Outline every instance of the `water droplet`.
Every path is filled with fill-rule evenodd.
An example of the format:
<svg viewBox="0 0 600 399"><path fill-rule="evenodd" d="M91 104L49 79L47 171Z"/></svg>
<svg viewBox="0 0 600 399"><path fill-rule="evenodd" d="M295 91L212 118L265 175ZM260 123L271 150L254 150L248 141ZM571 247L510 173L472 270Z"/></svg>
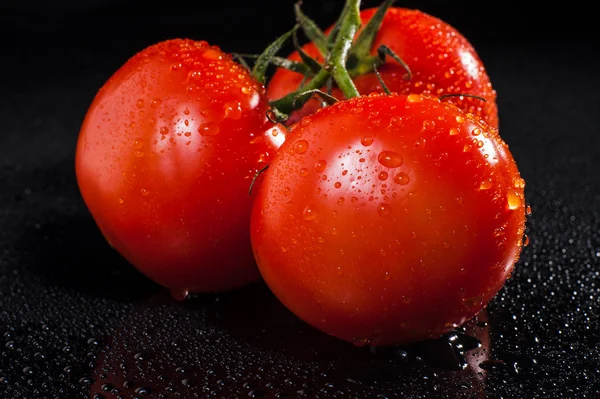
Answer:
<svg viewBox="0 0 600 399"><path fill-rule="evenodd" d="M510 210L514 210L519 208L522 204L522 202L520 196L513 190L509 190L507 193L507 201L508 207Z"/></svg>
<svg viewBox="0 0 600 399"><path fill-rule="evenodd" d="M136 106L139 108L143 108L145 103L143 99L138 99L136 103Z"/></svg>
<svg viewBox="0 0 600 399"><path fill-rule="evenodd" d="M377 211L380 216L387 216L389 215L391 211L391 207L390 205L385 203L378 204Z"/></svg>
<svg viewBox="0 0 600 399"><path fill-rule="evenodd" d="M409 183L410 181L410 177L404 172L400 172L394 176L394 182L401 185L405 185Z"/></svg>
<svg viewBox="0 0 600 399"><path fill-rule="evenodd" d="M529 237L526 235L524 235L523 247L524 245L525 247L529 245L530 241Z"/></svg>
<svg viewBox="0 0 600 399"><path fill-rule="evenodd" d="M378 156L379 163L386 167L393 168L398 167L403 164L403 159L401 155L396 152L392 151L382 151Z"/></svg>
<svg viewBox="0 0 600 399"><path fill-rule="evenodd" d="M118 198L118 202L119 204L123 204L124 203L124 199L122 198Z"/></svg>
<svg viewBox="0 0 600 399"><path fill-rule="evenodd" d="M351 202L354 203L358 202L358 198L353 196L352 198L351 196Z"/></svg>
<svg viewBox="0 0 600 399"><path fill-rule="evenodd" d="M140 139L135 139L134 142L133 148L137 150L140 150L143 146L143 141Z"/></svg>
<svg viewBox="0 0 600 399"><path fill-rule="evenodd" d="M368 136L365 136L361 138L361 144L364 146L370 146L373 142L373 138Z"/></svg>
<svg viewBox="0 0 600 399"><path fill-rule="evenodd" d="M455 128L451 128L449 131L449 133L451 136L458 135L460 131L458 130L460 129Z"/></svg>
<svg viewBox="0 0 600 399"><path fill-rule="evenodd" d="M381 171L378 175L378 179L382 181L385 181L388 177L388 173L384 171Z"/></svg>
<svg viewBox="0 0 600 399"><path fill-rule="evenodd" d="M248 87L245 86L241 88L242 93L245 94L249 94L251 91L252 90Z"/></svg>
<svg viewBox="0 0 600 399"><path fill-rule="evenodd" d="M185 300L188 296L189 295L189 291L186 289L172 289L170 292L172 297L177 301L181 301Z"/></svg>
<svg viewBox="0 0 600 399"><path fill-rule="evenodd" d="M411 303L412 299L410 296L404 296L404 294L401 298L401 300L404 304L408 304Z"/></svg>
<svg viewBox="0 0 600 399"><path fill-rule="evenodd" d="M316 162L314 168L317 173L319 173L323 172L326 168L327 164L325 160L320 160Z"/></svg>
<svg viewBox="0 0 600 399"><path fill-rule="evenodd" d="M480 183L479 190L487 190L491 188L493 184L491 178L487 178Z"/></svg>
<svg viewBox="0 0 600 399"><path fill-rule="evenodd" d="M422 130L425 131L431 131L435 129L435 121L431 120L424 120L422 124Z"/></svg>
<svg viewBox="0 0 600 399"><path fill-rule="evenodd" d="M295 143L294 147L294 151L298 154L302 154L306 152L308 148L308 142L305 140L299 140Z"/></svg>
<svg viewBox="0 0 600 399"><path fill-rule="evenodd" d="M532 211L532 209L530 205L527 205L526 209L526 213L528 216L531 215Z"/></svg>
<svg viewBox="0 0 600 399"><path fill-rule="evenodd" d="M407 100L407 102L411 103L415 103L423 101L421 95L412 93L414 94L412 94L408 95Z"/></svg>
<svg viewBox="0 0 600 399"><path fill-rule="evenodd" d="M481 129L477 128L474 128L471 133L472 133L473 136L477 136L481 134Z"/></svg>
<svg viewBox="0 0 600 399"><path fill-rule="evenodd" d="M356 114L360 113L364 110L363 109L362 107L355 107L350 110L351 113Z"/></svg>
<svg viewBox="0 0 600 399"><path fill-rule="evenodd" d="M198 132L203 136L214 136L218 134L219 134L220 130L219 126L216 123L212 122L206 122L208 123L201 124L198 129Z"/></svg>
<svg viewBox="0 0 600 399"><path fill-rule="evenodd" d="M340 197L337 201L337 204L341 206L342 205L343 205L345 201L344 197Z"/></svg>
<svg viewBox="0 0 600 399"><path fill-rule="evenodd" d="M219 52L219 51L212 49L207 49L202 55L205 59L212 60L218 60L222 59L222 53Z"/></svg>
<svg viewBox="0 0 600 399"><path fill-rule="evenodd" d="M291 193L291 189L289 187L285 187L283 191L283 192L285 196L289 196Z"/></svg>
<svg viewBox="0 0 600 399"><path fill-rule="evenodd" d="M231 101L224 104L224 110L225 118L229 118L231 119L238 120L240 119L242 115L241 104L237 101Z"/></svg>
<svg viewBox="0 0 600 399"><path fill-rule="evenodd" d="M185 132L184 135L185 137L189 137L193 134L190 132Z"/></svg>
<svg viewBox="0 0 600 399"><path fill-rule="evenodd" d="M137 151L134 151L134 155L139 158L144 157L144 152L139 150L135 150Z"/></svg>
<svg viewBox="0 0 600 399"><path fill-rule="evenodd" d="M513 184L515 188L517 188L524 189L525 185L525 181L521 177L517 177L513 179Z"/></svg>
<svg viewBox="0 0 600 399"><path fill-rule="evenodd" d="M149 191L147 189L143 188L140 191L141 195L143 196L147 196L149 195Z"/></svg>
<svg viewBox="0 0 600 399"><path fill-rule="evenodd" d="M151 104L151 107L155 109L159 107L161 105L162 101L163 100L158 99L154 99Z"/></svg>
<svg viewBox="0 0 600 399"><path fill-rule="evenodd" d="M301 167L300 172L301 177L307 177L308 175L308 169L306 168L302 168Z"/></svg>
<svg viewBox="0 0 600 399"><path fill-rule="evenodd" d="M336 182L334 185L335 188L340 188L342 184L340 183L342 182Z"/></svg>
<svg viewBox="0 0 600 399"><path fill-rule="evenodd" d="M461 124L464 123L464 117L460 115L457 115L455 119L457 123Z"/></svg>
<svg viewBox="0 0 600 399"><path fill-rule="evenodd" d="M402 125L403 123L403 118L399 116L395 116L390 119L390 125L394 127L398 127Z"/></svg>
<svg viewBox="0 0 600 399"><path fill-rule="evenodd" d="M309 204L304 208L303 213L303 218L308 221L313 220L317 217L317 211L313 204Z"/></svg>
<svg viewBox="0 0 600 399"><path fill-rule="evenodd" d="M164 135L168 134L169 130L168 128L163 126L159 129L159 133L162 135Z"/></svg>

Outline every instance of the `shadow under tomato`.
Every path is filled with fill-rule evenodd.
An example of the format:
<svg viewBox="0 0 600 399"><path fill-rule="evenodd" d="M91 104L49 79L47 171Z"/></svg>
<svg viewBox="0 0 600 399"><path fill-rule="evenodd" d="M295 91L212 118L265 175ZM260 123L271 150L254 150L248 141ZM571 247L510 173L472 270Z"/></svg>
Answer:
<svg viewBox="0 0 600 399"><path fill-rule="evenodd" d="M448 392L464 393L467 389L471 398L484 398L485 372L478 365L488 359L489 349L488 328L472 321L463 328L441 338L405 347L358 347L320 332L300 320L283 306L261 281L228 293L195 295L183 301L175 301L165 289L137 302L129 315L122 318L122 323L108 338L109 346L100 354L90 394L110 392L135 395L145 392L171 394L176 392L187 397L212 395L218 397L284 397L313 396L316 392L336 394L340 397L389 397L399 390L412 393L417 397L448 397ZM482 312L480 321L487 316Z"/></svg>
<svg viewBox="0 0 600 399"><path fill-rule="evenodd" d="M23 255L25 265L31 273L40 276L55 285L91 295L121 301L128 301L143 298L160 288L140 273L113 249L109 246L91 217L86 215L57 215L53 220L27 230L17 243L17 248Z"/></svg>

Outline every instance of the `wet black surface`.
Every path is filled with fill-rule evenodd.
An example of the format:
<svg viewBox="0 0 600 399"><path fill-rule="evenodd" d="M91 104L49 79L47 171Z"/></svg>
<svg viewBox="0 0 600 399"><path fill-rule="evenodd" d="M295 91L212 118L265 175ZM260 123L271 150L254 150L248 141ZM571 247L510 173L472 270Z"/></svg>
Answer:
<svg viewBox="0 0 600 399"><path fill-rule="evenodd" d="M483 314L463 328L443 338L406 348L358 348L319 333L293 317L260 283L223 295L202 295L177 303L166 291L146 280L107 246L84 207L74 177L73 154L79 125L95 91L129 55L158 38L183 34L218 40L218 35L195 24L192 17L182 17L179 25L172 21L156 31L156 19L84 16L59 16L57 27L42 17L2 17L4 40L0 87L0 399L63 398L192 398L217 397L410 398L583 398L600 399L600 155L600 118L597 95L600 61L586 41L568 37L561 40L497 40L498 33L473 37L499 95L501 130L527 182L526 197L533 210L527 229L529 242L511 278ZM226 50L263 46L263 32L243 42L234 42L229 29L223 40Z"/></svg>

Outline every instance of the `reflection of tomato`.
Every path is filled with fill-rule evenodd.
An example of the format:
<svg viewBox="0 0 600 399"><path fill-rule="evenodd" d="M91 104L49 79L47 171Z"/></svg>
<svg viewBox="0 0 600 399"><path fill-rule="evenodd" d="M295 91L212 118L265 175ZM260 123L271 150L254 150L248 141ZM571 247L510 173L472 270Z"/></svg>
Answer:
<svg viewBox="0 0 600 399"><path fill-rule="evenodd" d="M525 217L524 182L508 149L496 131L455 107L436 98L414 95L376 95L339 102L303 119L293 127L285 142L270 164L254 203L251 222L252 243L259 267L266 282L280 300L299 317L321 330L345 340L372 345L410 342L438 336L475 315L502 287L521 251Z"/></svg>
<svg viewBox="0 0 600 399"><path fill-rule="evenodd" d="M446 100L483 119L493 127L498 127L496 96L482 62L471 43L458 31L443 21L417 10L398 8L390 8L385 17L371 49L374 55L381 45L387 45L408 65L412 72L412 77L409 81L405 80L405 69L399 64L388 57L385 64L380 67L379 71L386 85L392 91L400 94L427 93L439 96L446 94L470 94L485 98L486 103L474 98L451 97ZM270 99L274 100L296 90L304 78L300 73L280 68L274 74L267 87L267 94ZM369 94L373 92L382 92L382 88L375 74L370 73L354 78L355 85L361 94ZM313 112L322 105L316 98L307 103L303 109L292 114L290 122L296 122L302 116ZM303 47L305 52L320 61L324 60L315 45L310 43ZM361 11L361 18L364 26L372 16L376 9L372 8ZM339 89L334 88L332 94L337 98L342 99L343 95ZM289 58L299 61L301 57L295 51Z"/></svg>
<svg viewBox="0 0 600 399"><path fill-rule="evenodd" d="M83 199L105 237L127 259L150 278L175 291L214 291L234 288L259 278L251 250L248 229L251 201L247 194L251 179L266 163L278 145L273 139L282 139L278 128L266 119L267 104L263 87L251 78L247 70L234 62L230 56L204 42L185 40L170 40L152 46L135 55L110 78L97 94L86 115L77 145L76 172Z"/></svg>

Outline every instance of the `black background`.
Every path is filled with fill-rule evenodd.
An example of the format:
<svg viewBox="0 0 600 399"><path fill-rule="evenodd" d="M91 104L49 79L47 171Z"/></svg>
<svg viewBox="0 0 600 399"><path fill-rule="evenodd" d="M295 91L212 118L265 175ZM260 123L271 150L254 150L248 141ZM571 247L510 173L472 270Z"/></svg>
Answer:
<svg viewBox="0 0 600 399"><path fill-rule="evenodd" d="M226 51L257 52L294 23L291 1L150 2L117 0L75 1L3 0L0 6L0 304L0 395L2 399L118 397L110 392L115 387L124 398L205 397L213 393L218 397L287 397L514 398L600 398L600 264L600 156L599 46L593 42L593 14L581 0L559 5L529 2L405 1L396 5L423 10L448 22L468 37L479 53L498 93L501 133L512 152L527 183L526 197L533 209L527 231L531 244L525 249L514 274L486 311L490 323L470 326L470 334L484 340L482 347L468 352L468 358L487 357L486 371L472 367L457 372L456 342L436 341L422 347L373 351L347 346L310 329L285 311L260 283L221 297L208 294L177 304L107 247L82 203L75 180L73 158L79 126L96 90L130 55L159 40L185 36L219 45ZM323 26L331 24L342 6L340 1L306 1L303 10ZM363 7L378 5L378 1L363 1Z"/></svg>

